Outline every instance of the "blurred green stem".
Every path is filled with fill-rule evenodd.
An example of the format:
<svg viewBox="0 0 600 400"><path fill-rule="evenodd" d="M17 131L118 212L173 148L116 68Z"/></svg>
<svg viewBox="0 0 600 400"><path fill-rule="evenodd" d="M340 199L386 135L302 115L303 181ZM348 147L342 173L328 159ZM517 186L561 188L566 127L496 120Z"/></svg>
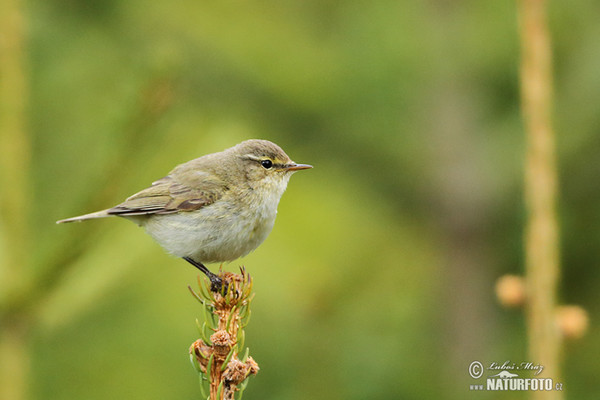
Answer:
<svg viewBox="0 0 600 400"><path fill-rule="evenodd" d="M28 380L30 369L29 338L29 325L25 322L10 321L3 320L0 332L0 399L23 400L28 397Z"/></svg>
<svg viewBox="0 0 600 400"><path fill-rule="evenodd" d="M18 284L24 270L23 265L27 257L26 249L28 236L27 211L31 203L29 192L29 182L30 145L25 126L25 107L27 96L26 76L24 70L24 31L20 0L3 0L0 4L0 185L4 192L0 199L0 215L1 227L4 231L2 247L3 262L0 270L1 278L0 293L4 296Z"/></svg>
<svg viewBox="0 0 600 400"><path fill-rule="evenodd" d="M11 313L10 308L21 288L27 284L26 275L28 260L29 229L26 212L32 203L29 191L30 142L25 125L25 112L27 97L27 88L24 51L25 42L24 31L23 5L20 0L3 0L0 4L0 186L4 191L0 199L0 227L2 231L0 270L0 399L22 400L27 397L29 366L28 334L30 325L20 315Z"/></svg>
<svg viewBox="0 0 600 400"><path fill-rule="evenodd" d="M559 272L559 230L556 213L557 179L554 136L551 117L552 107L552 64L551 49L546 17L547 5L545 0L521 0L519 4L521 49L521 65L520 69L522 109L527 139L527 148L525 170L525 197L528 215L525 237L527 288L528 297L527 310L529 353L530 361L543 365L546 376L556 380L560 378L559 358L560 340L555 320L556 295ZM531 397L535 399L563 399L561 391L534 391Z"/></svg>

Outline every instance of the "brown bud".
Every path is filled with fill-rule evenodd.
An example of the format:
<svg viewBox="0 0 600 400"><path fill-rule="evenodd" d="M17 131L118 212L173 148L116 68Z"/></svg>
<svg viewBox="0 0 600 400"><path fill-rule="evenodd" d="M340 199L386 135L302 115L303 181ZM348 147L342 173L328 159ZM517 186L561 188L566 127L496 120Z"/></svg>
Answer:
<svg viewBox="0 0 600 400"><path fill-rule="evenodd" d="M522 277L513 275L504 275L497 280L495 289L497 297L501 305L512 308L513 307L520 307L525 303L526 297L526 291L524 279Z"/></svg>
<svg viewBox="0 0 600 400"><path fill-rule="evenodd" d="M228 332L224 330L218 330L212 335L210 339L213 344L214 352L216 357L223 359L227 356L231 348L230 341L230 336Z"/></svg>
<svg viewBox="0 0 600 400"><path fill-rule="evenodd" d="M588 313L582 307L573 305L563 306L558 307L556 313L557 323L563 337L570 339L579 339L586 333L589 325L589 320Z"/></svg>
<svg viewBox="0 0 600 400"><path fill-rule="evenodd" d="M223 376L226 382L235 385L239 385L247 377L248 373L248 366L236 358L231 360L228 364Z"/></svg>
<svg viewBox="0 0 600 400"><path fill-rule="evenodd" d="M197 339L191 346L189 350L190 354L195 355L198 362L203 372L206 372L206 367L208 363L208 360L213 351L211 347L206 344L202 339Z"/></svg>
<svg viewBox="0 0 600 400"><path fill-rule="evenodd" d="M251 375L256 375L259 370L259 367L255 360L250 356L247 358L246 365L248 368L248 374Z"/></svg>

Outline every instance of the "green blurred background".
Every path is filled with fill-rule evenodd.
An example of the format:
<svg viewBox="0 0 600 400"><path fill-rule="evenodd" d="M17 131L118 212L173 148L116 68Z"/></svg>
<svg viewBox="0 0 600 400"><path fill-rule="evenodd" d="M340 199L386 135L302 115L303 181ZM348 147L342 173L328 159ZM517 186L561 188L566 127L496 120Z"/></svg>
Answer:
<svg viewBox="0 0 600 400"><path fill-rule="evenodd" d="M525 399L526 393L470 393L469 362L527 361L523 312L503 309L495 302L494 283L501 274L522 274L524 210L522 192L524 138L519 109L517 12L513 1L251 1L29 0L21 7L26 29L25 70L27 86L26 130L31 142L30 198L26 206L30 233L21 270L28 278L53 270L48 289L41 288L30 340L31 372L28 383L31 399L200 399L198 381L186 351L197 336L195 321L203 313L186 288L196 281L197 272L183 261L170 257L134 224L118 219L57 226L55 220L110 207L167 173L175 165L251 138L265 138L280 144L294 161L313 164L315 169L294 175L280 204L278 220L268 240L248 257L224 266L233 272L243 263L254 278L256 295L245 341L262 369L245 391L244 399ZM558 135L562 261L561 302L580 304L590 313L591 328L583 339L565 344L562 382L570 399L599 399L600 333L593 322L599 319L600 177L600 112L600 3L593 0L551 3L550 20L555 52L555 122ZM12 235L2 223L0 239ZM2 187L0 196L11 197L11 188Z"/></svg>

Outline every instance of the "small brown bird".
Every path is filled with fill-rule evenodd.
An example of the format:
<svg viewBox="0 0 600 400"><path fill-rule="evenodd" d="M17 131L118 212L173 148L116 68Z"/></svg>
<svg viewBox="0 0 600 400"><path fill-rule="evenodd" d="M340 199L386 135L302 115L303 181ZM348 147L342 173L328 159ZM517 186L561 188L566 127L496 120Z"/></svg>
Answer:
<svg viewBox="0 0 600 400"><path fill-rule="evenodd" d="M231 261L244 256L255 249L266 239L274 224L278 204L291 175L296 171L313 167L293 162L281 148L270 141L253 139L245 141L221 152L206 155L175 167L168 175L156 181L149 187L131 196L117 206L104 210L58 221L62 223L114 216L124 217L143 227L167 252L184 259L205 273L211 281L213 290L220 290L221 280L203 264Z"/></svg>

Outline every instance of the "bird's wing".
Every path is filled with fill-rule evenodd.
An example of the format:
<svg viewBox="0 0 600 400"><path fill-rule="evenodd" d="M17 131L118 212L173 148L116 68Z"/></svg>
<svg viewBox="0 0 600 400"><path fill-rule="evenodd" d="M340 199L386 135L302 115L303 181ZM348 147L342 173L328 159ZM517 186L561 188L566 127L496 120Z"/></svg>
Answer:
<svg viewBox="0 0 600 400"><path fill-rule="evenodd" d="M107 210L108 215L120 215L124 216L133 215L166 214L182 211L193 211L211 204L220 198L227 189L226 184L216 176L202 171L196 171L192 173L199 176L183 180L174 178L169 175L155 182L149 187L131 196L121 204Z"/></svg>

